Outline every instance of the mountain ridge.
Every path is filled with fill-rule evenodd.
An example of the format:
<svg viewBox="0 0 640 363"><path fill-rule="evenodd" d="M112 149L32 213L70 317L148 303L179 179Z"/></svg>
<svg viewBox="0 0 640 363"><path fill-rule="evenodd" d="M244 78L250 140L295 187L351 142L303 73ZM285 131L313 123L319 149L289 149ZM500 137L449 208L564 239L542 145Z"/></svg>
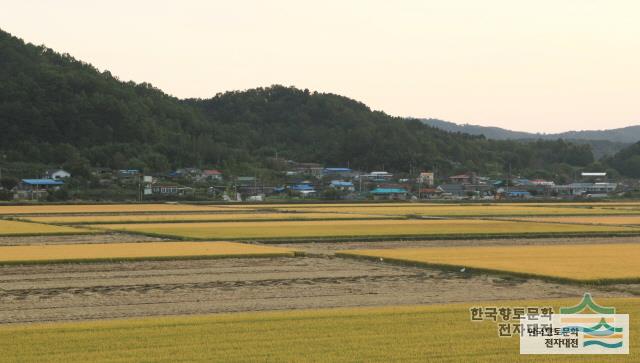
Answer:
<svg viewBox="0 0 640 363"><path fill-rule="evenodd" d="M459 124L447 121L436 119L421 119L422 123L450 132L459 132L474 135L482 135L489 139L502 140L552 140L563 139L571 142L590 145L596 159L601 159L605 157L613 155L625 148L640 140L640 125L636 125L613 129L597 130L588 130L570 131L558 133L534 133L519 131L515 131L503 128L492 126L484 126L469 124Z"/></svg>

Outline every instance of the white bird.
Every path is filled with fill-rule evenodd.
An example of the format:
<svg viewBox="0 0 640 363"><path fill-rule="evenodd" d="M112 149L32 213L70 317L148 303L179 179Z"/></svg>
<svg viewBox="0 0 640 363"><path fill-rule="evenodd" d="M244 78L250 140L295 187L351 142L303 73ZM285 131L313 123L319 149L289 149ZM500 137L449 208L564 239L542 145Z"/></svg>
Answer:
<svg viewBox="0 0 640 363"><path fill-rule="evenodd" d="M463 274L466 270L467 269L463 267L460 271L461 272L463 272Z"/></svg>

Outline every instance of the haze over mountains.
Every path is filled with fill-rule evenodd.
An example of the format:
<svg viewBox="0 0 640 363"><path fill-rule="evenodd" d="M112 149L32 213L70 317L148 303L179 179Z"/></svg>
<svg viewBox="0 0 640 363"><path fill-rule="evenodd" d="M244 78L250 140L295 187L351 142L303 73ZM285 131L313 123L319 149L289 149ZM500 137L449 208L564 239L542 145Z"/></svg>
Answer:
<svg viewBox="0 0 640 363"><path fill-rule="evenodd" d="M514 131L497 127L483 126L467 124L461 124L435 119L422 119L423 122L430 125L447 131L468 133L474 135L483 135L488 138L501 140L512 139L556 139L560 138L564 139L585 140L603 140L622 143L634 143L640 140L640 125L629 126L623 128L599 130L590 130L570 131L559 133L531 133L519 131Z"/></svg>
<svg viewBox="0 0 640 363"><path fill-rule="evenodd" d="M459 132L474 135L484 135L487 139L504 140L534 140L538 139L549 140L565 139L578 143L588 144L592 146L595 158L612 155L633 143L640 141L640 125L629 126L622 128L603 130L589 130L571 131L559 133L533 133L518 131L514 131L498 127L483 126L468 124L461 124L435 119L421 119L426 124L444 130L452 132Z"/></svg>

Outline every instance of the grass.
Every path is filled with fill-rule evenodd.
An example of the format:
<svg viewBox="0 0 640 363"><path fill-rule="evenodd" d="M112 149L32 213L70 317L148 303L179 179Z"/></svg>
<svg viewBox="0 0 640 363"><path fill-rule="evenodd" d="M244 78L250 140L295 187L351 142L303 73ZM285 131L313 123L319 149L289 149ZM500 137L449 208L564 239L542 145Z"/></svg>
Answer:
<svg viewBox="0 0 640 363"><path fill-rule="evenodd" d="M185 212L208 211L229 211L230 209L224 206L202 205L174 204L95 204L97 205L85 204L72 205L68 204L61 204L59 205L26 205L12 206L10 205L0 206L0 215L42 214L63 214L72 213L76 214L83 213L133 213L156 212Z"/></svg>
<svg viewBox="0 0 640 363"><path fill-rule="evenodd" d="M563 215L609 215L632 214L640 214L640 210L632 210L605 208L589 208L573 206L523 205L516 205L504 204L500 205L492 204L485 205L475 204L452 205L442 204L414 204L404 204L388 205L330 206L300 207L293 205L280 207L276 209L287 211L330 212L342 212L387 215L416 215L440 217L457 217L504 216L535 216L550 215L554 216Z"/></svg>
<svg viewBox="0 0 640 363"><path fill-rule="evenodd" d="M416 263L424 265L474 269L486 271L495 271L527 276L537 276L559 280L596 283L619 282L626 281L631 282L640 281L640 244L580 244L574 245L499 246L487 247L406 248L394 249L354 250L339 253L337 255L373 258L377 259L382 258L390 261Z"/></svg>
<svg viewBox="0 0 640 363"><path fill-rule="evenodd" d="M0 246L0 264L50 263L55 262L80 262L110 260L148 260L171 259L206 258L262 256L294 256L294 251L287 249L268 246L261 246L229 242L146 242L144 243L117 243L95 244L45 245L15 246Z"/></svg>
<svg viewBox="0 0 640 363"><path fill-rule="evenodd" d="M62 215L30 217L23 217L20 219L42 223L67 224L100 224L123 223L148 223L191 222L212 222L266 220L326 220L349 219L365 219L386 218L383 216L374 216L363 214L341 213L250 213L220 213L214 214L198 213L190 214L186 213L176 214L135 214L113 215L88 215L68 216Z"/></svg>
<svg viewBox="0 0 640 363"><path fill-rule="evenodd" d="M639 233L640 229L612 226L597 226L485 220L388 220L351 220L315 221L246 222L139 224L92 225L92 227L112 230L142 233L151 235L168 236L183 238L208 239L262 240L279 239L293 240L300 239L358 237L445 236L527 235L560 233L569 234L605 233L609 234L624 233Z"/></svg>
<svg viewBox="0 0 640 363"><path fill-rule="evenodd" d="M276 312L258 312L179 317L160 317L102 321L0 326L0 347L3 362L45 361L50 362L241 362L388 362L392 361L415 362L556 362L560 359L554 355L519 356L519 338L498 338L496 325L492 322L470 322L468 309L472 306L555 306L572 306L580 300L576 298L554 301L520 301L422 306L328 309ZM562 356L562 362L638 362L640 357L640 334L632 333L630 337L630 355L605 357L596 355ZM640 299L597 299L598 303L615 306L619 313L630 313L630 331L640 332Z"/></svg>
<svg viewBox="0 0 640 363"><path fill-rule="evenodd" d="M58 226L36 223L7 220L0 220L0 236L21 236L44 235L61 235L84 234L102 233L102 231L98 231L78 228L63 226Z"/></svg>

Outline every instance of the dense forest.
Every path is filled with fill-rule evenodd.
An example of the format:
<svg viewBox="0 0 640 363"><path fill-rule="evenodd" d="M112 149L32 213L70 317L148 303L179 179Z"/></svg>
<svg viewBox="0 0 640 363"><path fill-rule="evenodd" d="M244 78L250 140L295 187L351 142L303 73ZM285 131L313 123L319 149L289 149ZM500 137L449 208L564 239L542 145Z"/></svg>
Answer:
<svg viewBox="0 0 640 363"><path fill-rule="evenodd" d="M447 132L414 120L392 117L382 112L373 111L363 104L342 96L278 86L219 94L210 99L181 100L168 95L146 83L122 82L106 71L102 72L90 65L42 46L27 44L5 32L0 33L0 162L11 165L48 165L63 166L78 174L88 173L90 167L137 168L159 173L183 166L208 166L239 173L266 167L273 156L304 162L317 162L335 166L349 166L363 170L384 169L394 172L435 168L442 174L470 171L502 176L510 167L513 173L531 177L568 178L580 168L605 168L595 162L589 145L572 143L561 140L541 140L530 142L487 139L483 136Z"/></svg>

